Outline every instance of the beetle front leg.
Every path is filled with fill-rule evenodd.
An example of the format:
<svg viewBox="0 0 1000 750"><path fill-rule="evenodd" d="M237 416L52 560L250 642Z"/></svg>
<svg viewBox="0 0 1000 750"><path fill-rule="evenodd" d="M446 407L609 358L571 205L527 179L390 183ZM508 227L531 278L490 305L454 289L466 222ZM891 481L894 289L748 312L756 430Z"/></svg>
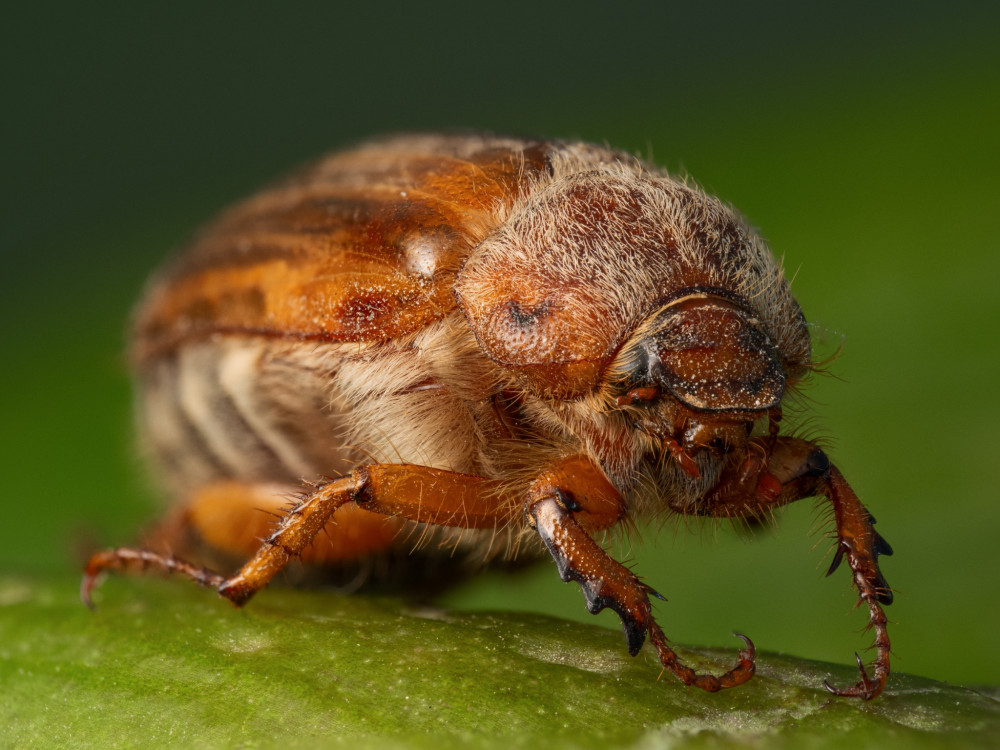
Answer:
<svg viewBox="0 0 1000 750"><path fill-rule="evenodd" d="M824 683L830 692L840 696L857 697L870 700L882 692L890 671L890 641L887 629L887 619L881 604L890 605L893 600L892 591L878 567L878 555L892 555L893 549L874 529L874 519L862 504L837 468L831 465L820 487L833 504L836 519L838 540L837 552L827 574L832 574L846 556L861 601L867 604L869 611L869 626L875 629L876 658L873 663L873 673L870 678L861 659L857 657L862 679L853 686L837 690L828 683Z"/></svg>
<svg viewBox="0 0 1000 750"><path fill-rule="evenodd" d="M887 619L882 606L893 603L892 591L879 568L878 556L892 554L892 547L874 530L874 520L837 468L830 463L825 453L813 443L794 438L778 438L765 466L756 455L751 454L744 464L723 476L715 491L697 511L702 514L723 517L759 517L774 508L806 497L823 496L832 504L836 523L837 549L828 576L846 559L861 600L869 609L869 627L875 630L873 673L870 677L861 659L857 657L861 675L859 683L844 689L835 689L827 683L826 688L836 695L872 700L883 691L890 669L890 641L887 629Z"/></svg>
<svg viewBox="0 0 1000 750"><path fill-rule="evenodd" d="M684 683L712 692L744 683L753 676L755 652L752 642L742 635L746 646L736 667L720 676L699 674L680 661L652 616L649 595L664 598L637 577L633 572L607 554L588 534L611 526L623 517L624 509L621 497L604 475L588 458L573 456L561 462L533 484L525 508L531 524L536 529L556 563L563 582L575 581L581 585L590 613L596 613L608 607L621 617L629 653L634 656L639 652L648 633L663 666Z"/></svg>

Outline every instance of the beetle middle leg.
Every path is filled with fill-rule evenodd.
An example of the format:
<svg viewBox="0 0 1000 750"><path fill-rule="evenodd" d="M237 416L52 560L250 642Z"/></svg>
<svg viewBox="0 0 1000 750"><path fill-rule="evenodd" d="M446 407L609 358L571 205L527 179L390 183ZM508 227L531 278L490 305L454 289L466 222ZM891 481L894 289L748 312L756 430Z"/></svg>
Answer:
<svg viewBox="0 0 1000 750"><path fill-rule="evenodd" d="M800 499L816 496L824 497L831 503L835 516L837 544L835 556L827 575L831 575L845 558L848 562L859 597L869 609L869 627L875 630L873 674L869 675L861 659L857 658L862 678L855 685L837 690L827 683L826 688L836 695L871 699L882 693L890 668L890 641L887 629L888 620L881 605L892 604L892 592L878 565L879 555L892 555L892 548L874 528L875 520L862 504L841 473L815 444L797 438L779 437L774 442L769 454L750 453L744 463L724 474L715 490L694 512L717 517L758 518L772 509Z"/></svg>
<svg viewBox="0 0 1000 750"><path fill-rule="evenodd" d="M558 464L533 484L525 509L531 523L536 529L557 564L562 580L578 582L583 590L589 611L594 614L608 607L621 617L629 653L634 656L639 652L648 633L664 668L670 670L681 682L712 692L742 684L753 676L755 669L755 650L751 640L741 635L747 647L739 652L739 664L721 676L700 674L681 662L651 614L650 596L664 598L637 577L633 572L611 557L591 538L590 533L613 526L623 516L624 508L620 495L596 466L583 456L571 456Z"/></svg>

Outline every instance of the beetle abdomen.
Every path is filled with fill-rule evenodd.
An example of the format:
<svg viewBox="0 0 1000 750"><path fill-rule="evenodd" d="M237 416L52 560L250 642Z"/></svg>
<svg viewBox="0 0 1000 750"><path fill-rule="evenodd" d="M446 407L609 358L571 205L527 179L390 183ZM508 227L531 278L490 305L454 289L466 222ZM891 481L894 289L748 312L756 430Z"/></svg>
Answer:
<svg viewBox="0 0 1000 750"><path fill-rule="evenodd" d="M336 404L329 376L317 347L297 348L285 342L245 337L219 337L207 341L193 342L147 364L140 373L140 422L151 452L170 484L182 492L219 479L249 482L282 482L292 484L302 478L349 468L350 452L343 447L342 413Z"/></svg>
<svg viewBox="0 0 1000 750"><path fill-rule="evenodd" d="M278 482L296 488L300 480L337 475L365 462L411 463L464 472L480 471L482 441L476 436L493 428L483 421L496 418L489 401L493 365L476 348L474 339L457 314L403 340L378 344L307 343L253 336L221 335L189 343L144 363L139 369L139 423L156 462L171 484L181 494L211 481Z"/></svg>

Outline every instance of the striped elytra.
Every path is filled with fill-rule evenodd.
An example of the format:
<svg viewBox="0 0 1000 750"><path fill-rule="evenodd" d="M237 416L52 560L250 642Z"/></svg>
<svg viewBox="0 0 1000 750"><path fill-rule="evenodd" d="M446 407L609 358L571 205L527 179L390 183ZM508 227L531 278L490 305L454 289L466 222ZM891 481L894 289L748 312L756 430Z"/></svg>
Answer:
<svg viewBox="0 0 1000 750"><path fill-rule="evenodd" d="M788 400L811 369L811 348L804 316L767 244L727 204L626 153L583 143L466 134L400 136L375 140L317 161L223 213L153 277L135 314L131 349L142 441L172 500L171 511L148 535L148 547L99 551L88 564L83 590L86 601L101 571L150 567L187 576L241 605L295 558L356 579L443 580L491 561L551 555L563 580L579 582L591 612L610 607L621 617L630 654L649 640L660 662L684 683L712 691L741 684L753 676L755 653L749 638L736 666L719 676L698 673L680 662L651 613L651 588L594 542L594 535L667 513L756 520L795 500L818 494L833 506L838 544L835 564L846 559L877 636L874 675L836 693L872 699L883 690L890 669L884 605L892 600L877 558L892 551L845 480L815 443L792 435L782 419ZM199 567L203 563L243 565L230 575Z"/></svg>

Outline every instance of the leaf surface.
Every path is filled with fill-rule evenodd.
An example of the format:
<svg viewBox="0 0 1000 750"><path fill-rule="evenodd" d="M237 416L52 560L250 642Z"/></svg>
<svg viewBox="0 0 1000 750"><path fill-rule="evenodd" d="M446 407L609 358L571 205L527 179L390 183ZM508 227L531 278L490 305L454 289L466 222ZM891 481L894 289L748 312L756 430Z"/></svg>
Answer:
<svg viewBox="0 0 1000 750"><path fill-rule="evenodd" d="M74 582L0 578L0 722L14 747L227 747L294 748L319 746L473 748L545 747L616 748L842 747L849 748L997 747L1000 742L1000 702L990 695L906 675L894 675L884 696L869 704L829 696L822 686L824 678L839 686L856 680L854 667L809 662L765 652L759 655L757 677L745 686L715 695L684 687L667 675L657 682L659 668L648 645L636 659L628 658L621 635L598 627L524 614L451 612L387 598L276 588L265 591L243 610L177 581L111 579L98 594L98 608L91 613L78 602ZM723 671L736 656L732 650L677 648L699 669Z"/></svg>

